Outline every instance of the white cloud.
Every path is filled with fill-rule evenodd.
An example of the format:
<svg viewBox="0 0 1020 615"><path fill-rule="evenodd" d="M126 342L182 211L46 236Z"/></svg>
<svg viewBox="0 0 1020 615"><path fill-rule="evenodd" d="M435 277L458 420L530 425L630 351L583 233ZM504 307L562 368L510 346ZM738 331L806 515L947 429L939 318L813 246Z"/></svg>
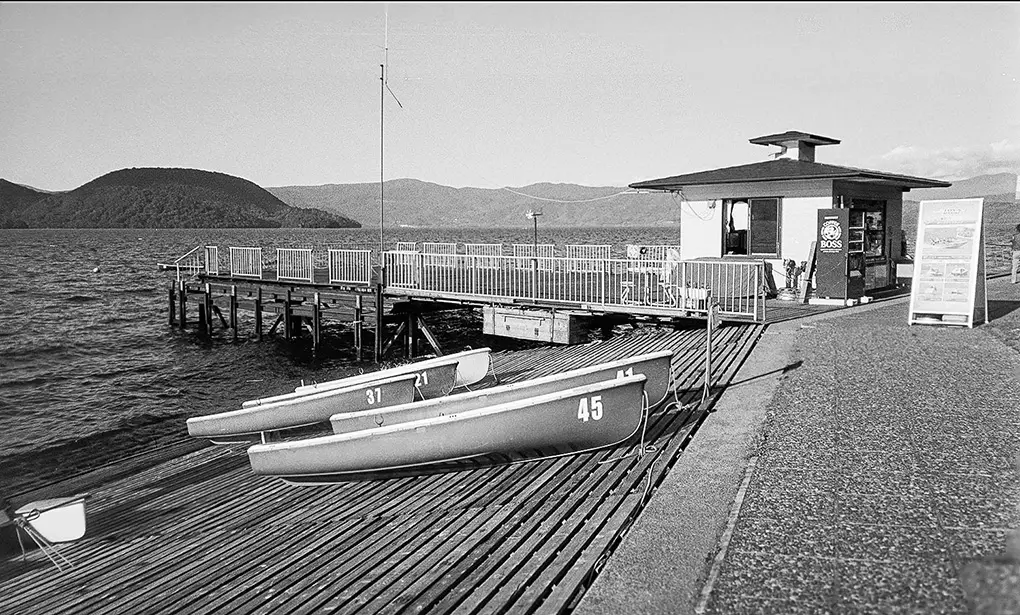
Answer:
<svg viewBox="0 0 1020 615"><path fill-rule="evenodd" d="M957 180L999 173L1007 173L1020 174L1020 142L1005 140L989 144L973 147L962 147L935 149L912 146L900 146L880 156L881 168L887 172L944 180Z"/></svg>

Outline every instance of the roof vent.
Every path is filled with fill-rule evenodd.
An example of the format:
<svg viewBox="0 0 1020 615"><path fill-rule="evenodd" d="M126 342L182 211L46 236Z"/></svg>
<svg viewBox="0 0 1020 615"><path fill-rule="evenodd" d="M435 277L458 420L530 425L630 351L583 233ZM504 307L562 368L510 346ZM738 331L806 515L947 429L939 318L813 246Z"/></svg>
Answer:
<svg viewBox="0 0 1020 615"><path fill-rule="evenodd" d="M776 159L791 159L811 162L815 162L815 146L830 145L840 144L839 140L797 131L789 131L784 133L769 135L751 139L749 143L763 145L777 145L781 150L770 155Z"/></svg>

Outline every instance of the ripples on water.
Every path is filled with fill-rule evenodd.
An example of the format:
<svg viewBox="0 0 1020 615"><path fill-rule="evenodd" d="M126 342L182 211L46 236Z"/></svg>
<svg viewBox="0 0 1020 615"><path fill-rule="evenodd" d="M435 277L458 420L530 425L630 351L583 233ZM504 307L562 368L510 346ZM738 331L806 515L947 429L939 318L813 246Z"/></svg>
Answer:
<svg viewBox="0 0 1020 615"><path fill-rule="evenodd" d="M141 448L160 438L186 438L186 417L239 408L246 399L288 391L303 380L325 380L360 371L346 348L326 348L313 357L307 343L287 344L281 337L258 343L243 337L253 326L240 324L237 344L222 334L209 341L168 326L167 289L173 274L156 270L156 262L169 262L199 245L262 247L265 252L280 247L377 247L379 229L91 230L0 230L0 482L0 495L26 473L62 472L76 464L65 459L112 446ZM676 242L676 229L539 229L539 243L613 244L620 251L626 243L663 244ZM447 241L463 243L531 243L533 228L456 230L444 229L387 229L384 241Z"/></svg>

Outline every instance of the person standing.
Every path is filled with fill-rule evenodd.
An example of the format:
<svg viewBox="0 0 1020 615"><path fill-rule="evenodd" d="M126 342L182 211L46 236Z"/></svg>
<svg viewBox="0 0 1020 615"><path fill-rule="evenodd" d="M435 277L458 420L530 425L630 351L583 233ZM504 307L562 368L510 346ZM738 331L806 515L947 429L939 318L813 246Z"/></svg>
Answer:
<svg viewBox="0 0 1020 615"><path fill-rule="evenodd" d="M1012 258L1011 259L1011 282L1015 284L1018 282L1018 270L1020 270L1020 223L1016 227L1016 233L1012 236L1011 241Z"/></svg>

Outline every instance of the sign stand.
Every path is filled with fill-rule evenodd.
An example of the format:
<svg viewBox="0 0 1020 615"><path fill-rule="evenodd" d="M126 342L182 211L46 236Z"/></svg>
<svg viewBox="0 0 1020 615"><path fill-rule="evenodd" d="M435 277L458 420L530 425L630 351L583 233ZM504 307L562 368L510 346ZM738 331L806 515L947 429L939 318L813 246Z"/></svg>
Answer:
<svg viewBox="0 0 1020 615"><path fill-rule="evenodd" d="M988 323L983 222L983 198L950 200L922 201L919 206L915 259L908 324L929 324L973 327L975 323Z"/></svg>
<svg viewBox="0 0 1020 615"><path fill-rule="evenodd" d="M804 304L808 303L808 296L812 287L811 280L815 273L816 261L816 241L812 241L809 250L809 255L806 266L800 286L798 299L799 303Z"/></svg>

